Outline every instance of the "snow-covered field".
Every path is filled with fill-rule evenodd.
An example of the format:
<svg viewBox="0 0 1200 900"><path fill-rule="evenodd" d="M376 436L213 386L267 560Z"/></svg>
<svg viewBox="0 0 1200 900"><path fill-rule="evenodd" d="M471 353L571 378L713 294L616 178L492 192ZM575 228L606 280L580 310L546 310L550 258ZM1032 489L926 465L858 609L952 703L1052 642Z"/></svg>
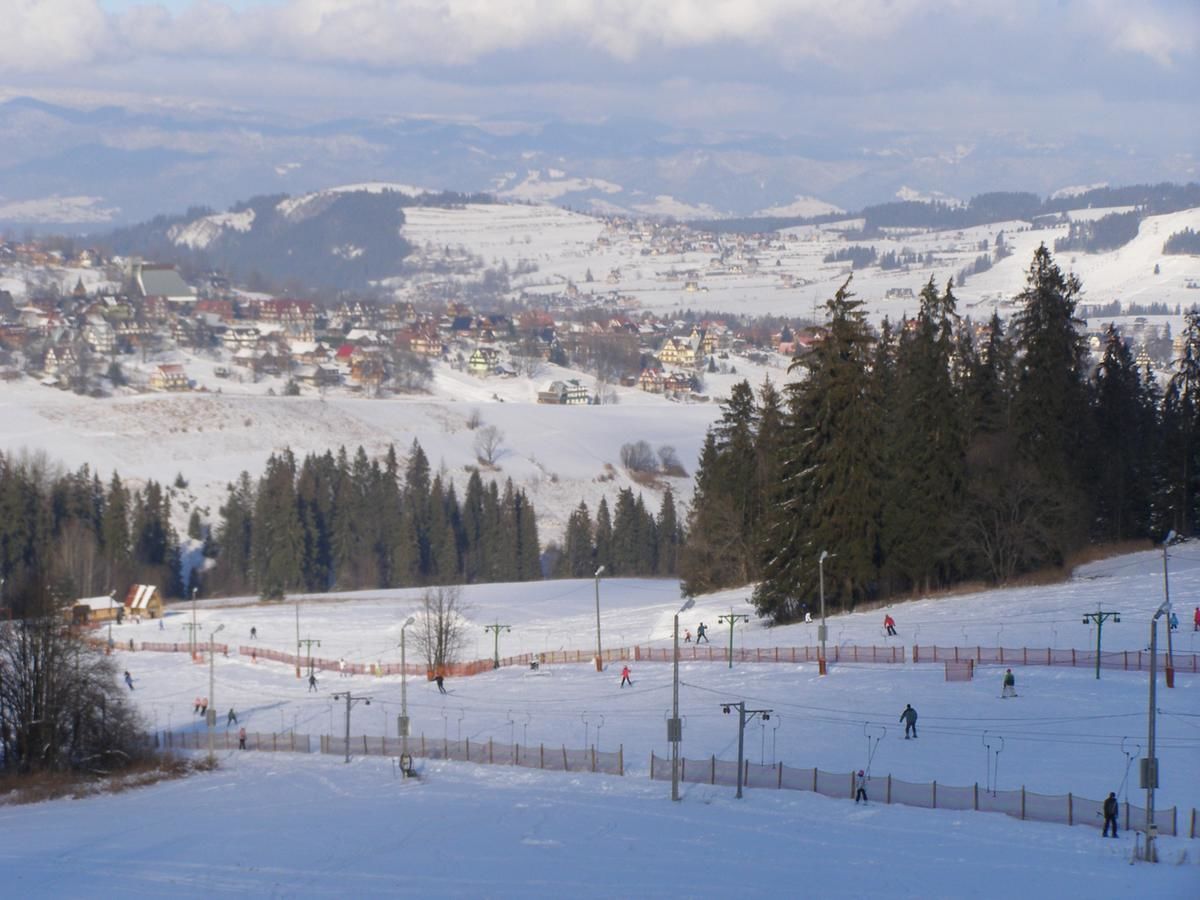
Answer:
<svg viewBox="0 0 1200 900"><path fill-rule="evenodd" d="M1130 865L1133 835L1106 841L1092 828L1023 822L995 814L916 809L825 798L811 793L749 789L739 802L728 787L687 784L672 805L667 784L648 780L649 752L667 753L664 719L671 705L671 666L637 662L631 688L620 688L618 664L599 675L587 664L550 666L537 673L515 667L447 682L446 696L422 678L408 679L408 707L416 736L624 750L625 778L424 760L419 781L397 780L390 759L221 752L218 772L108 797L0 809L0 852L7 888L25 896L74 896L97 891L137 895L239 893L287 896L681 896L1120 897L1195 898L1200 881L1200 843L1160 837L1160 866ZM907 781L984 787L989 777L985 734L1005 741L993 775L997 787L1101 799L1110 790L1141 804L1136 760L1147 744L1147 674L1015 666L1019 698L999 699L1001 667L981 667L971 683L946 683L941 665L834 665L823 679L812 665L685 662L680 666L685 757L736 759L736 719L720 711L725 701L774 710L770 723L752 722L746 733L747 759L843 772L870 767L876 792L887 774ZM1104 627L1104 649L1143 649L1163 590L1161 553L1150 551L1088 565L1062 585L981 592L893 605L900 644L1089 648L1097 637L1081 616L1097 608L1120 611L1122 621ZM230 706L249 731L343 734L345 704L329 696L340 689L372 698L352 708L351 734L395 734L401 678L324 674L314 695L288 666L232 655L215 659L214 705L223 731ZM494 643L484 624L512 625L500 635L500 654L594 647L596 584L591 580L468 587L467 657L490 657ZM299 599L300 636L320 639L320 656L357 662L398 662L399 626L416 607L419 590ZM1178 674L1174 690L1158 687L1159 808L1179 806L1181 826L1200 801L1200 676ZM180 654L146 653L118 656L135 678L134 697L152 728L202 731L192 698L208 694L210 669ZM679 593L672 581L601 579L598 595L604 646L668 646ZM201 601L196 612L201 632L246 645L255 626L260 647L294 648L297 605ZM1200 588L1200 546L1188 543L1170 549L1170 589L1183 619L1174 650L1200 652L1200 634L1191 630L1191 611ZM744 589L702 597L680 622L694 633L702 620L718 646L730 637L717 615L749 610ZM829 640L841 646L886 644L880 610L830 618ZM815 624L767 629L754 620L734 630L735 647L813 645ZM163 621L114 626L114 641L185 640L186 603ZM904 741L896 719L907 702L920 711L920 739ZM870 762L868 733L883 736ZM409 662L418 661L409 632Z"/></svg>

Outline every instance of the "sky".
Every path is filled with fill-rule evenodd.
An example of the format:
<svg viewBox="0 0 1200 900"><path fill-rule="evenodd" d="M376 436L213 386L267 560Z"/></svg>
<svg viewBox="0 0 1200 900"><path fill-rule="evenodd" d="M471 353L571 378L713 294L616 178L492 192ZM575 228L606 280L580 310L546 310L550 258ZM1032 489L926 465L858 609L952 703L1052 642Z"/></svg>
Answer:
<svg viewBox="0 0 1200 900"><path fill-rule="evenodd" d="M919 126L972 141L1000 131L1038 145L1085 137L1163 140L1185 154L1196 139L1194 87L1200 38L1200 6L1189 0L976 3L903 0L235 0L1 0L9 41L0 61L0 90L149 102L167 99L273 111L303 118L365 111L490 119L541 115L597 121L629 115L711 131L742 130L783 135L900 129Z"/></svg>

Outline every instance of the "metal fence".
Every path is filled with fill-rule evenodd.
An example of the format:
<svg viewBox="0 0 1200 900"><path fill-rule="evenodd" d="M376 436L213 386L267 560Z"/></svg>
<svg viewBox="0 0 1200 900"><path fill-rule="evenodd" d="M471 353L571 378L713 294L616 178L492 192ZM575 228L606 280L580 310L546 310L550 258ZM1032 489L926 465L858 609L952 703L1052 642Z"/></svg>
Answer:
<svg viewBox="0 0 1200 900"><path fill-rule="evenodd" d="M999 812L1020 819L1101 828L1103 802L1072 794L1046 795L1025 790L999 791L981 790L977 784L966 787L905 781L890 776L868 779L867 795L877 802L926 808ZM855 774L825 772L815 768L794 768L783 765L765 766L745 761L743 783L747 787L809 791L829 797L852 799L855 794ZM737 762L719 760L714 756L707 759L681 759L681 780L690 783L737 786ZM1199 835L1196 810L1192 809L1183 831L1179 829L1177 808L1156 808L1154 818L1159 834L1195 838ZM1134 804L1124 803L1121 810L1124 828L1139 831L1144 828L1146 810ZM652 751L650 761L650 776L652 780L671 781L670 757L657 757Z"/></svg>
<svg viewBox="0 0 1200 900"><path fill-rule="evenodd" d="M316 753L333 755L398 756L405 752L419 758L462 761L488 765L506 765L555 771L584 772L624 775L623 746L614 751L598 751L594 746L584 749L573 749L560 745L544 745L529 746L497 742L491 739L484 741L453 741L414 736L407 738L363 735L350 737L349 741L343 736L246 732L246 751ZM163 732L157 739L162 749L206 750L208 746L208 731L199 730L183 732ZM214 750L239 750L239 734L233 730L213 731Z"/></svg>
<svg viewBox="0 0 1200 900"><path fill-rule="evenodd" d="M935 663L949 661L972 661L977 665L1027 665L1096 668L1097 651L1088 650L1037 648L993 648L977 646L957 647L943 647L914 645L912 656L913 663ZM1136 671L1149 671L1152 654L1145 650L1132 651L1107 651L1100 654L1101 669ZM1192 673L1200 672L1200 654L1176 652L1170 655L1175 672ZM1167 668L1168 654L1162 651L1158 656L1157 666L1161 671Z"/></svg>

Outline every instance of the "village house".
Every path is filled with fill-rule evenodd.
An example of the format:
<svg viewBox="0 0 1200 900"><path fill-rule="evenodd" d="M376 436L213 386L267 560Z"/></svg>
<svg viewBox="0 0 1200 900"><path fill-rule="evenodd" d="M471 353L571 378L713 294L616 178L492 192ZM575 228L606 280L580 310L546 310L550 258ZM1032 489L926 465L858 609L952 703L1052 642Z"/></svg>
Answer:
<svg viewBox="0 0 1200 900"><path fill-rule="evenodd" d="M500 356L498 351L490 347L478 347L471 355L468 362L469 371L473 374L483 376L493 373L500 361Z"/></svg>
<svg viewBox="0 0 1200 900"><path fill-rule="evenodd" d="M133 584L129 589L124 601L125 614L130 617L148 618L153 619L163 617L163 603L162 598L156 586L152 585Z"/></svg>
<svg viewBox="0 0 1200 900"><path fill-rule="evenodd" d="M179 364L159 364L150 375L150 387L155 390L164 391L187 391L191 386L183 366Z"/></svg>
<svg viewBox="0 0 1200 900"><path fill-rule="evenodd" d="M134 278L141 296L148 301L158 299L166 302L167 306L173 310L190 309L196 298L193 289L188 286L173 266L140 264L135 266Z"/></svg>
<svg viewBox="0 0 1200 900"><path fill-rule="evenodd" d="M695 367L698 361L695 348L688 340L673 337L667 339L660 350L658 357L660 363L664 366Z"/></svg>
<svg viewBox="0 0 1200 900"><path fill-rule="evenodd" d="M665 378L663 374L660 370L652 369L644 369L637 381L638 387L643 391L651 393L663 393L665 386Z"/></svg>
<svg viewBox="0 0 1200 900"><path fill-rule="evenodd" d="M591 399L587 388L580 383L578 379L571 379L566 381L558 380L554 381L544 390L538 392L537 402L542 404L559 405L586 405L590 403Z"/></svg>
<svg viewBox="0 0 1200 900"><path fill-rule="evenodd" d="M73 624L82 625L114 621L120 621L124 615L124 604L111 595L81 598L74 601L70 610L70 620Z"/></svg>

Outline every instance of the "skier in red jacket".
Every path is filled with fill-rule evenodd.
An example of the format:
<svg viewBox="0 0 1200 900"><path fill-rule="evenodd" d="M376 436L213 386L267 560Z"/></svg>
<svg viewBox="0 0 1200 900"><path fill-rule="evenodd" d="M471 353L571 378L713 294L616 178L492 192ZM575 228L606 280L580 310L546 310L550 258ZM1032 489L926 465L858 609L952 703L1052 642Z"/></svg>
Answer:
<svg viewBox="0 0 1200 900"><path fill-rule="evenodd" d="M632 685L630 668L627 665L622 668L622 677L620 685L622 688L627 684Z"/></svg>

